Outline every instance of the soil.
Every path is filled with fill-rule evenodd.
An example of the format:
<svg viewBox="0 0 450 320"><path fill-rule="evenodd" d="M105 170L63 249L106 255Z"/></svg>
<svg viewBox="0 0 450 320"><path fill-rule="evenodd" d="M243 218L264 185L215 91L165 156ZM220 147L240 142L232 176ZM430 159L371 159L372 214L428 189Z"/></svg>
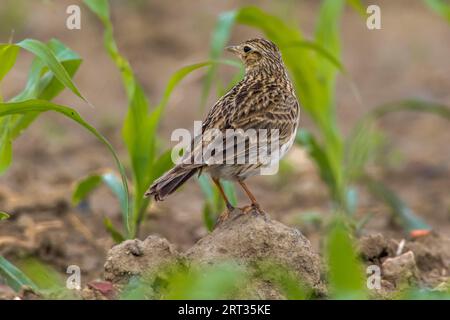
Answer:
<svg viewBox="0 0 450 320"><path fill-rule="evenodd" d="M74 181L96 170L113 167L112 159L103 146L76 125L54 114L44 114L14 144L14 163L0 179L0 209L11 214L11 219L0 222L0 253L15 262L30 255L38 258L65 274L67 266L75 264L81 267L84 285L101 277L107 252L114 244L103 228L103 217L107 216L120 228L120 215L118 201L106 190L100 187L82 207L74 208L69 202ZM435 287L448 278L450 262L450 155L448 121L432 115L399 113L384 119L379 123L390 139L390 155L381 166L373 167L376 177L395 190L416 213L433 227L433 234L417 239L409 239L392 219L389 209L360 188L358 216L374 214L362 231L362 255L367 262L382 266L387 261L412 251L416 270L410 275L428 287ZM358 118L377 105L410 97L421 97L450 105L450 41L450 26L419 3L400 1L379 1L383 15L382 30L368 31L363 20L351 10L346 11L343 22L343 62L362 99L359 103L350 87L348 78L339 77L337 94L338 120L343 132L348 134ZM166 1L140 2L134 6L113 0L112 12L116 38L120 49L129 59L153 105L157 102L171 73L182 66L207 59L210 35L218 14L248 1L221 2L180 0L174 5ZM81 55L84 61L75 79L79 88L96 107L92 109L68 92L64 92L56 101L76 108L107 137L120 152L126 163L127 159L120 132L122 120L126 111L126 100L117 71L105 53L102 44L102 28L94 17L83 8L82 30L72 31L65 29L65 8L74 1L36 2L23 4L23 15L9 25L0 25L2 42L6 42L13 27L16 31L14 39L35 38L45 41L53 37L58 38ZM264 208L273 219L300 230L310 241L314 251L321 252L321 245L330 209L329 197L316 169L303 150L296 148L288 156L289 170L273 177L254 177L248 183ZM175 249L183 253L208 234L202 222L203 197L197 184L191 180L178 192L162 203L151 205L139 235L140 240L152 235L166 238ZM191 128L194 120L201 119L204 113L199 107L202 81L201 72L187 77L173 94L160 130L161 139L168 142L172 129L182 127ZM312 35L317 6L316 1L305 1L297 6L258 0L258 5L277 14L298 19L307 36ZM13 70L2 83L2 95L6 100L21 90L25 82L31 57L23 53ZM247 27L236 27L230 42L235 43L260 34ZM300 126L313 131L313 125L304 112ZM230 79L233 70L224 67L220 75ZM403 239L405 243L401 254L396 252ZM245 203L245 197L239 193L240 202ZM207 102L213 103L215 98L213 94Z"/></svg>
<svg viewBox="0 0 450 320"><path fill-rule="evenodd" d="M305 285L312 288L314 296L319 297L326 295L326 290L321 278L321 263L319 255L314 252L309 241L295 228L291 228L271 219L264 213L254 210L248 214L236 208L231 214L229 219L220 224L209 234L199 241L187 251L179 253L174 248L167 240L154 236L150 236L143 241L137 240L128 240L114 247L109 251L107 261L105 265L105 279L115 285L128 283L131 277L138 275L147 277L146 282L154 285L155 281L165 279L169 266L177 263L182 265L189 270L204 270L208 267L217 266L232 262L244 270L248 283L242 285L240 296L245 298L270 299L281 299L286 298L274 282L260 277L263 268L283 268L294 271L292 276L302 280Z"/></svg>

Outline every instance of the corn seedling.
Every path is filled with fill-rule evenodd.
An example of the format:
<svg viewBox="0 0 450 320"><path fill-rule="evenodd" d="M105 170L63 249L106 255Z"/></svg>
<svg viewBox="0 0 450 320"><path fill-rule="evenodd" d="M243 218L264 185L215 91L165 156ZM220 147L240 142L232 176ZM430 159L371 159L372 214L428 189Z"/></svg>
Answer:
<svg viewBox="0 0 450 320"><path fill-rule="evenodd" d="M448 1L442 0L424 0L424 3L432 10L438 14L443 18L447 21L446 22L450 23L450 5Z"/></svg>
<svg viewBox="0 0 450 320"><path fill-rule="evenodd" d="M37 285L33 282L20 270L10 262L0 255L0 276L5 280L7 285L17 292L19 292L22 288L27 287L32 289L38 291Z"/></svg>
<svg viewBox="0 0 450 320"><path fill-rule="evenodd" d="M363 271L362 263L356 253L355 244L350 235L351 233L342 216L338 216L332 224L326 243L326 256L328 269L328 281L331 297L335 299L363 299L367 298L365 275Z"/></svg>
<svg viewBox="0 0 450 320"><path fill-rule="evenodd" d="M77 111L69 107L55 104L51 102L63 89L67 88L80 98L86 100L72 81L73 76L81 65L81 59L76 53L57 40L53 39L46 44L34 39L26 39L17 43L0 44L0 82L14 66L21 49L31 52L35 57L32 63L25 88L17 95L6 102L0 101L0 173L5 172L12 162L12 142L41 114L48 111L56 112L78 123L104 144L108 148L115 160L122 179L119 183L126 194L127 188L124 170L111 144L93 127L83 119ZM26 286L36 291L38 287L26 275L4 258L0 256L0 273L10 286L17 291ZM0 221L10 216L4 212L0 212ZM129 205L126 201L125 208Z"/></svg>
<svg viewBox="0 0 450 320"><path fill-rule="evenodd" d="M153 181L173 165L171 158L171 150L162 151L158 143L157 129L172 92L182 79L194 71L201 68L222 63L234 66L240 66L236 62L212 60L183 67L174 73L169 80L159 103L151 108L142 86L136 78L130 64L120 53L113 36L113 28L110 18L109 4L107 0L85 0L84 2L89 8L100 20L104 27L104 43L106 50L120 72L128 101L128 111L122 127L122 136L126 146L130 160L132 175L132 187L130 206L130 212L124 210L127 196L114 173L109 170L103 173L96 173L88 176L78 182L73 193L73 203L77 204L103 182L119 199L122 212L122 217L125 227L125 233L114 228L111 221L105 219L105 225L116 241L121 241L126 238L133 238L138 232L139 227L150 203L151 199L142 197Z"/></svg>
<svg viewBox="0 0 450 320"><path fill-rule="evenodd" d="M32 63L25 88L17 95L7 102L0 101L0 173L5 172L12 162L12 142L42 113L49 111L57 112L78 123L97 138L109 149L115 160L122 177L123 189L127 190L124 170L111 144L93 127L83 119L77 111L69 107L55 104L50 101L54 98L66 87L79 97L86 101L72 81L73 76L82 62L80 57L74 52L57 40L51 40L46 44L30 38L17 43L0 44L0 82L14 66L20 50L22 49L32 53L35 57ZM27 286L33 289L37 288L35 284L4 258L0 256L0 272L12 288L18 290L23 286ZM2 212L1 219L6 219L8 215Z"/></svg>

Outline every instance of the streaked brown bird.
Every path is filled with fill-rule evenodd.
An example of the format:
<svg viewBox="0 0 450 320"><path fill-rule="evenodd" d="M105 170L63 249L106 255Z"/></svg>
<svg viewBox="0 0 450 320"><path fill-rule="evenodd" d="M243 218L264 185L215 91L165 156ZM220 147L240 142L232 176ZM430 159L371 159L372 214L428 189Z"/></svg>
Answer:
<svg viewBox="0 0 450 320"><path fill-rule="evenodd" d="M224 161L216 163L207 159L199 162L189 161L183 161L154 182L145 195L154 197L157 202L163 200L172 193L196 173L208 172L221 194L227 206L227 211L223 213L219 219L223 220L228 217L228 213L234 209L227 197L220 183L220 179L239 182L252 204L243 208L244 212L249 212L253 208L260 210L259 204L244 182L249 176L261 174L261 169L273 165L273 161L278 162L289 150L295 138L300 113L299 106L292 84L289 78L279 50L275 44L262 38L247 40L239 45L225 48L239 57L245 65L245 77L227 93L216 102L207 115L202 125L202 134L217 129L226 135L227 129L240 129L245 132L252 129L256 130L265 129L270 133L265 136L257 134L257 143L250 143L246 135L244 146L239 152L236 145L226 146L233 149L231 157L223 150L222 154ZM273 130L277 131L279 150L277 157L268 162L256 157L256 161L248 161L249 155L252 151L261 151L261 146L269 141ZM191 150L186 158L193 159L213 144L204 137L199 144L198 139L194 138L191 144ZM243 163L235 161L240 153L244 153L247 160ZM266 147L265 151L270 157L272 149ZM216 156L213 151L212 157Z"/></svg>

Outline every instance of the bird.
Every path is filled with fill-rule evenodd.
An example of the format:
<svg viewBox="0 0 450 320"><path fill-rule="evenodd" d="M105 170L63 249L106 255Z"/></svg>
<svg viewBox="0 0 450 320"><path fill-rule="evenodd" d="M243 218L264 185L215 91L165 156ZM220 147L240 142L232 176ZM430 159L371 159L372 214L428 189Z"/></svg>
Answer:
<svg viewBox="0 0 450 320"><path fill-rule="evenodd" d="M244 77L213 105L202 123L202 135L212 131L224 133L231 129L242 133L251 130L258 132L262 129L270 133L265 135L257 134L252 144L249 137L244 137L243 147L238 152L236 142L216 153L212 152L209 158L203 161L191 161L205 150L210 150L213 144L210 133L207 139L192 139L190 151L183 157L183 161L154 181L146 193L145 197L152 197L157 201L161 201L174 192L189 179L196 174L208 173L217 187L226 205L226 211L219 216L218 221L224 221L235 208L228 199L221 184L220 180L230 180L238 183L249 198L251 204L240 209L245 213L252 211L262 212L261 206L244 181L249 177L261 174L262 169L275 164L288 152L294 142L299 121L300 113L300 106L279 49L272 41L262 38L256 38L245 41L240 44L224 48L238 57L242 62L245 68ZM271 132L277 132L279 151L276 157L270 158L273 152L267 152L269 160L261 160L258 156L255 161L248 161L252 151L261 151L261 145L270 142ZM215 162L210 160L219 154L229 161ZM246 156L244 163L235 161L240 156ZM230 157L225 153L225 149L235 151Z"/></svg>

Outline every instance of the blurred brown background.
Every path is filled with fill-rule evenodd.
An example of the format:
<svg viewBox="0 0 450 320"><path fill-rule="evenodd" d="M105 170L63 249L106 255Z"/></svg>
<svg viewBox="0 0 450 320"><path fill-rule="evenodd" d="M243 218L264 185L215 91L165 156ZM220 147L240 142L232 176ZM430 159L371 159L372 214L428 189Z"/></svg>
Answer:
<svg viewBox="0 0 450 320"><path fill-rule="evenodd" d="M348 77L339 76L337 99L339 123L343 132L347 134L356 121L370 109L383 103L413 97L423 98L450 105L450 27L444 20L425 7L421 1L400 0L372 1L381 7L383 29L370 31L366 27L365 20L351 9L346 10L342 24L343 63L348 71ZM219 13L244 5L254 4L284 18L298 21L306 36L312 36L319 1L221 1L217 0L141 1L111 1L113 22L119 49L127 57L153 104L158 101L171 74L184 65L207 60L211 33ZM67 90L55 101L75 108L111 140L127 161L120 130L127 106L119 75L103 48L101 25L80 1L0 0L0 42L7 42L14 28L14 42L28 37L45 41L56 37L78 53L84 60L75 78L75 82L86 97L95 105L94 110ZM105 148L76 125L54 114L46 114L38 119L14 144L14 163L6 174L0 177L0 205L5 211L26 213L34 221L55 219L54 203L69 203L72 182L94 170L114 165ZM383 118L381 125L391 139L392 153L384 169L377 171L378 176L403 197L416 212L435 228L448 234L450 230L450 132L447 121L432 115L416 113L400 113ZM299 224L317 246L320 236L314 226L304 225L301 215L312 212L327 215L329 210L328 196L314 166L301 149L295 149L288 155L293 172L275 177L257 177L249 181L267 212L288 224ZM202 195L196 183L192 180L189 185L163 203L153 206L141 234L159 233L181 247L188 247L206 232L201 220ZM102 261L97 257L85 257L87 252L104 252L97 248L112 244L101 224L101 217L108 214L116 223L120 221L119 206L106 189L100 189L91 198L92 214L82 216L86 234L82 237L74 233L54 236L65 241L63 251L89 270L97 270ZM199 106L203 73L199 71L187 77L172 96L160 130L161 138L170 147L170 132L180 127L192 128L194 120L203 119ZM390 223L390 217L384 206L362 193L360 212L373 212L376 216L368 223L367 230L399 235L401 231ZM16 66L1 84L2 95L6 101L24 87L31 58L29 54L21 53ZM69 30L65 27L67 5L79 4L82 9L82 30ZM249 28L239 26L234 28L231 43L262 35ZM0 229L0 234L23 234L23 224L12 221ZM79 215L73 207L61 212L67 230L80 228L67 215ZM228 67L220 67L220 76L229 79L235 70ZM300 126L314 130L307 116L303 113ZM356 86L362 99L360 104L351 89L352 81ZM211 94L208 106L215 102L216 96ZM96 244L91 246L89 237L95 238Z"/></svg>

